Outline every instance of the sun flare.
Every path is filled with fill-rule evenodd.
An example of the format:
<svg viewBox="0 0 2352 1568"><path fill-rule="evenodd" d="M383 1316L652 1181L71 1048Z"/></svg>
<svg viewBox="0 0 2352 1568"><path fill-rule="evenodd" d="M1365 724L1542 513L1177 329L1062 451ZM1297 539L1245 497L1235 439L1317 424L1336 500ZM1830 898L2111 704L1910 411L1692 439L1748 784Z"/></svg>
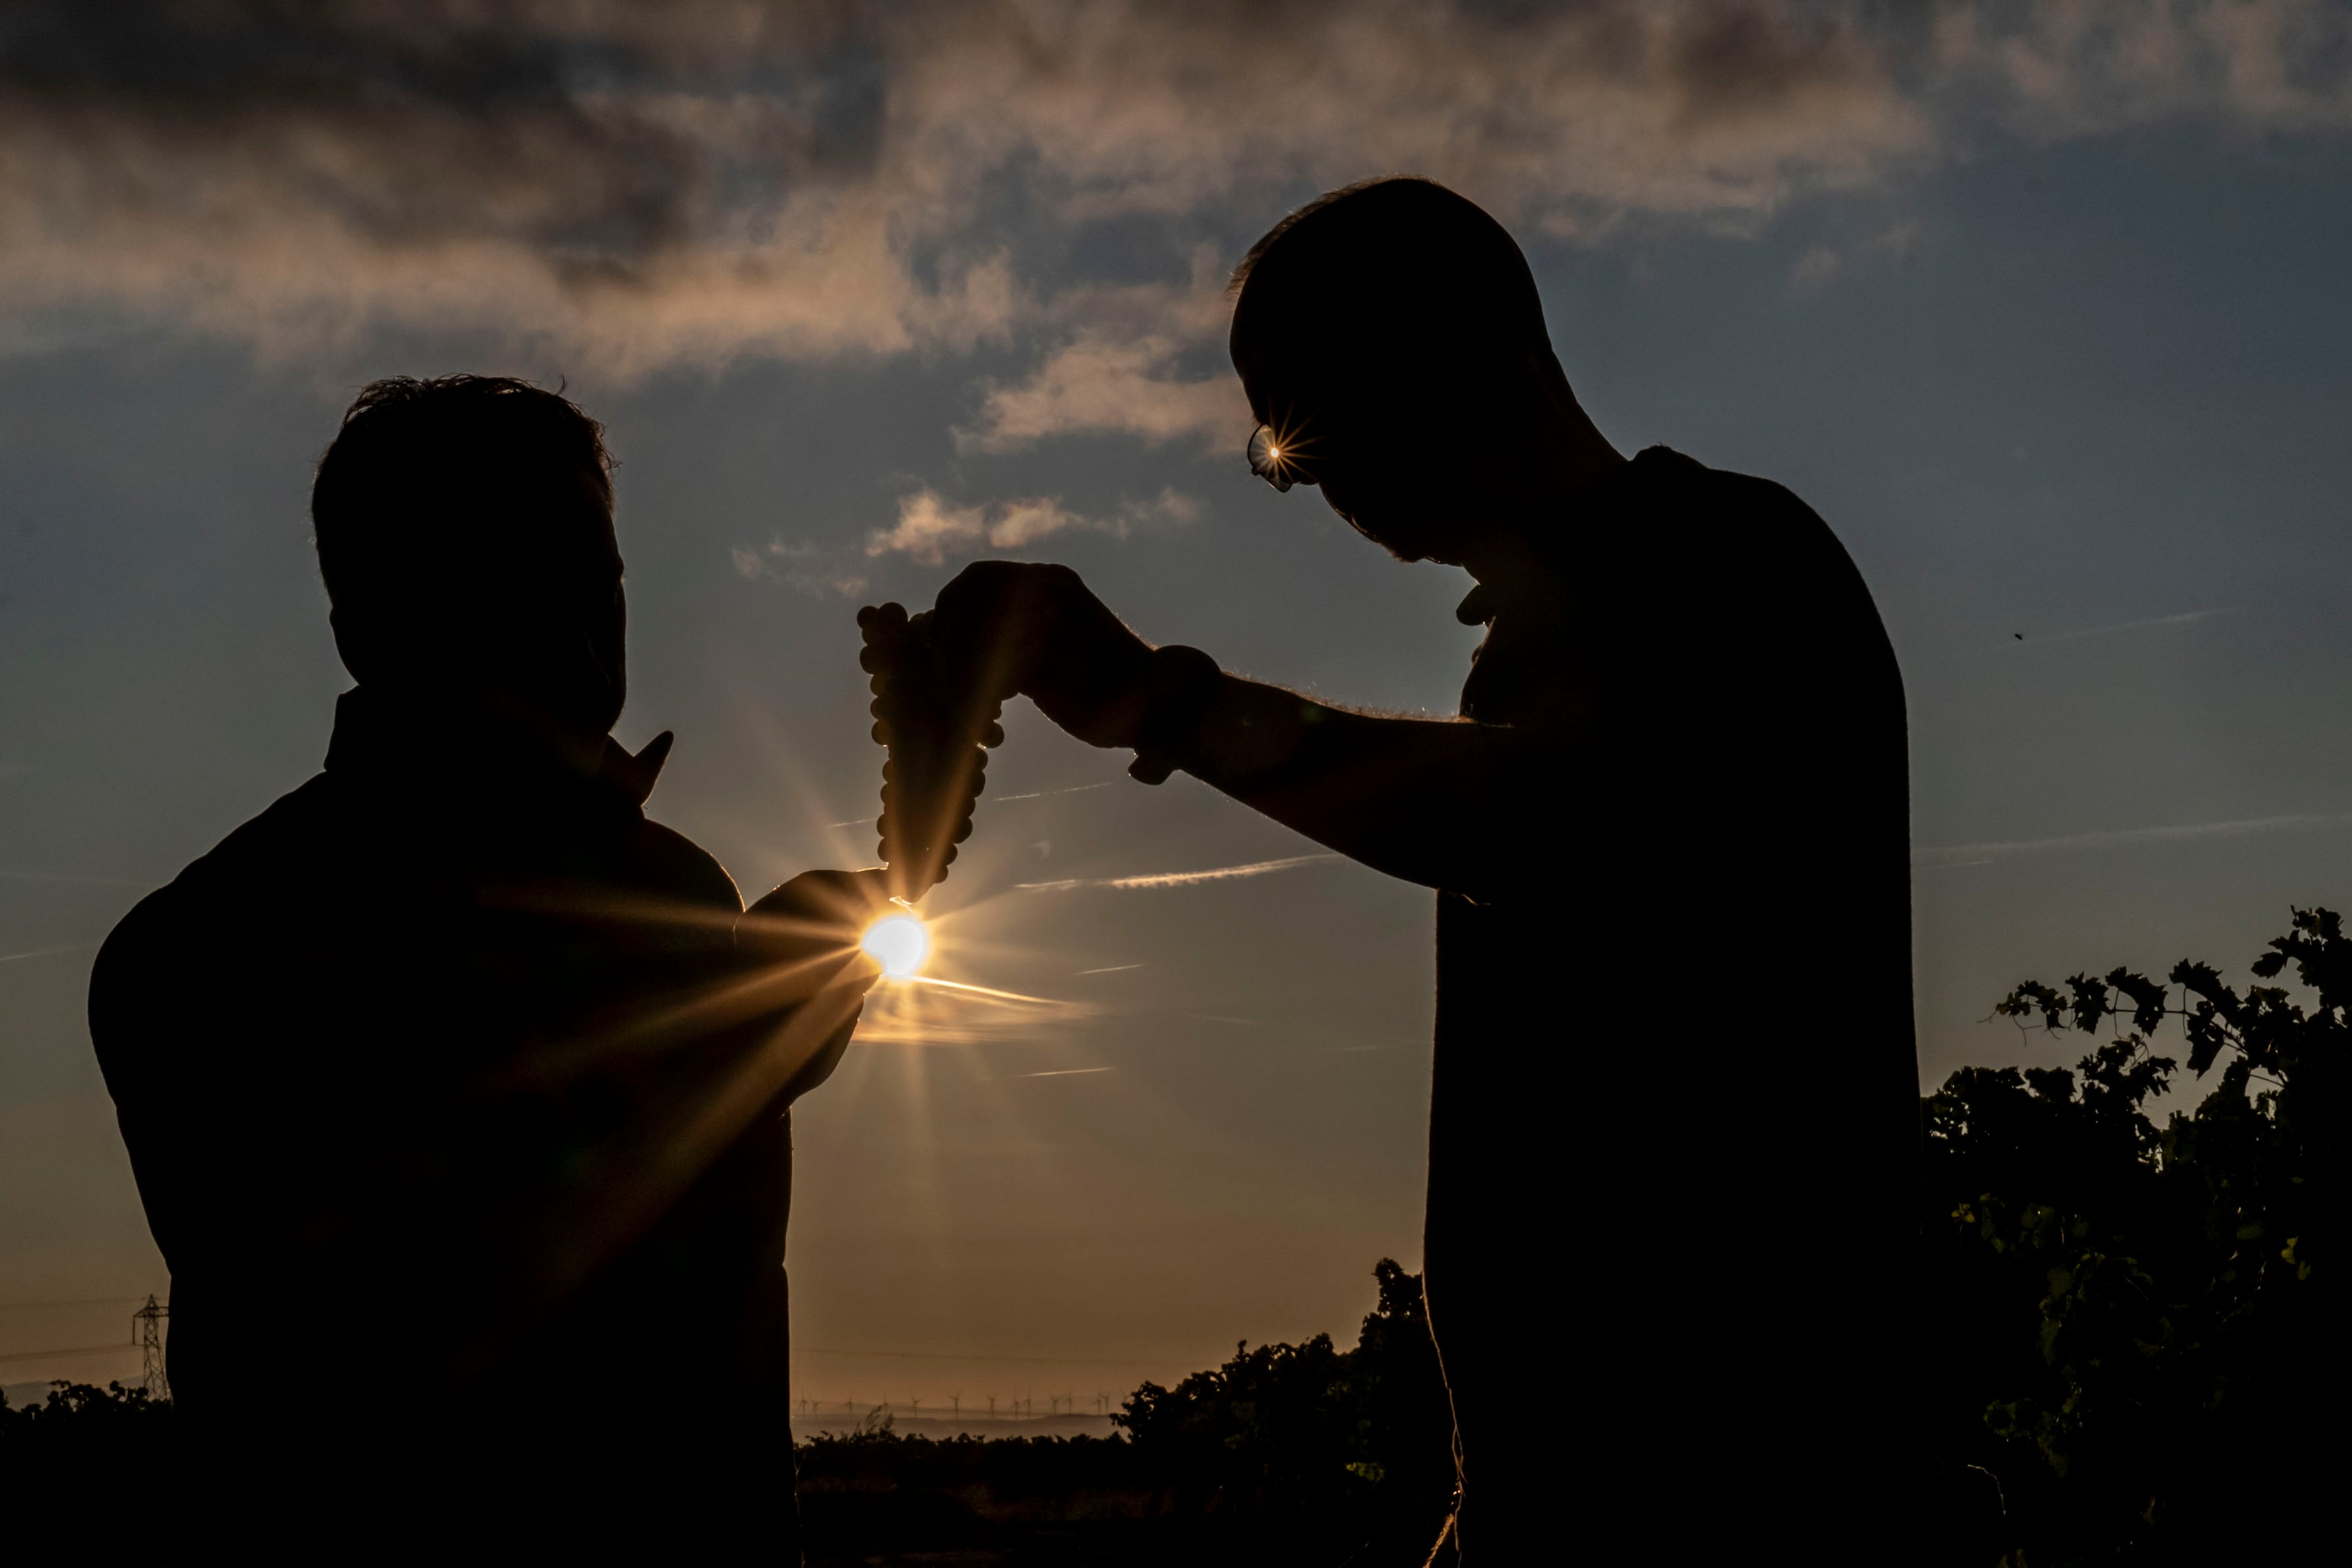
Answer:
<svg viewBox="0 0 2352 1568"><path fill-rule="evenodd" d="M910 912L890 914L877 921L866 929L860 942L863 951L880 963L887 977L897 980L912 979L919 973L930 953L930 938L922 919Z"/></svg>

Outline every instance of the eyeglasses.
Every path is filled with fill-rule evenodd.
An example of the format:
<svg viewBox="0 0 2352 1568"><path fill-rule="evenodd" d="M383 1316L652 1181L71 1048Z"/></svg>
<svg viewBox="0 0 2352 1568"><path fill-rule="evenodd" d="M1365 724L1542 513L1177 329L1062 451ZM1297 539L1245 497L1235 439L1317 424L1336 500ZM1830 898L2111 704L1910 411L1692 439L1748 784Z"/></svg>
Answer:
<svg viewBox="0 0 2352 1568"><path fill-rule="evenodd" d="M1246 453L1250 473L1265 480L1279 492L1287 492L1297 481L1288 468L1286 453L1275 433L1261 423L1255 427L1248 442Z"/></svg>

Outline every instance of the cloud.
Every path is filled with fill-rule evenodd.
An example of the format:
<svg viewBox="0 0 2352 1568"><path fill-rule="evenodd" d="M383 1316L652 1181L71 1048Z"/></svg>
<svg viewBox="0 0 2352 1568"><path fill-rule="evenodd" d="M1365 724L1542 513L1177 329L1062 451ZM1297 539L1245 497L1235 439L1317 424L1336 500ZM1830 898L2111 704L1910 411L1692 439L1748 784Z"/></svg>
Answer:
<svg viewBox="0 0 2352 1568"><path fill-rule="evenodd" d="M1098 219L1275 214L1297 190L1397 169L1446 179L1524 229L1594 239L1644 216L1746 228L1800 194L1878 184L1963 154L1989 133L2057 139L2197 118L2238 130L2339 131L2352 121L2347 14L2326 0L2053 0L1887 8L1856 0L1609 0L1512 8L1460 0L1299 0L1274 10L1241 0L947 0L810 5L790 0L530 0L492 6L442 0L231 0L125 6L21 0L0 17L0 304L28 335L57 312L118 311L234 337L278 357L350 353L384 328L477 334L616 379L754 354L813 360L1020 344L1036 356L1028 377L991 390L965 439L992 451L1066 430L1115 429L1170 441L1222 429L1231 395L1173 372L1173 350L1208 341L1197 289L1078 293L1010 259Z"/></svg>
<svg viewBox="0 0 2352 1568"><path fill-rule="evenodd" d="M1833 279L1842 268L1842 258L1834 249L1825 246L1817 246L1809 249L1793 267L1791 274L1791 289L1801 294L1817 292Z"/></svg>
<svg viewBox="0 0 2352 1568"><path fill-rule="evenodd" d="M1027 995L919 975L911 981L884 985L870 994L857 1028L857 1041L866 1044L983 1044L1003 1041L1033 1042L1055 1028L1098 1016L1102 1010L1091 1005Z"/></svg>
<svg viewBox="0 0 2352 1568"><path fill-rule="evenodd" d="M2027 637L2015 634L2006 646L2038 646L2101 637L2124 632L2192 624L2210 618L2242 613L2242 605L2212 608Z"/></svg>
<svg viewBox="0 0 2352 1568"><path fill-rule="evenodd" d="M101 944L96 942L61 945L0 954L0 963L17 962L48 956L93 950Z"/></svg>
<svg viewBox="0 0 2352 1568"><path fill-rule="evenodd" d="M2328 0L2038 0L2023 5L1948 4L1937 12L1926 57L1931 89L1948 104L1968 98L2014 131L2046 140L2109 133L2170 120L2200 117L2239 130L2288 131L2340 130L2352 122L2352 77L2344 57L2352 18Z"/></svg>
<svg viewBox="0 0 2352 1568"><path fill-rule="evenodd" d="M864 550L869 557L900 553L921 564L940 566L949 554L974 554L992 550L1016 550L1058 533L1076 531L1104 533L1122 538L1139 528L1192 522L1201 512L1197 501L1169 488L1149 501L1126 503L1108 517L1094 517L1070 510L1053 496L958 507L927 488L899 499L897 524L870 532Z"/></svg>
<svg viewBox="0 0 2352 1568"><path fill-rule="evenodd" d="M1224 433L1237 445L1251 425L1249 409L1233 375L1224 374L1200 380L1180 380L1171 374L1172 363L1188 344L1160 332L1124 341L1090 331L1051 351L1030 378L1014 387L989 386L976 427L955 431L959 450L997 452L1017 449L1049 436L1069 433L1117 431L1139 435L1153 445L1183 437L1210 438Z"/></svg>
<svg viewBox="0 0 2352 1568"><path fill-rule="evenodd" d="M1843 251L1821 244L1807 249L1791 269L1790 291L1802 298L1819 292L1847 273L1853 264L1891 260L1906 267L1917 258L1922 230L1916 220L1906 219Z"/></svg>
<svg viewBox="0 0 2352 1568"><path fill-rule="evenodd" d="M1318 853L1195 871L1153 874L1106 879L1079 879L1014 884L1019 889L1034 891L1061 891L1092 888L1124 889L1159 889L1261 876L1309 864L1336 860L1341 858L1334 853Z"/></svg>
<svg viewBox="0 0 2352 1568"><path fill-rule="evenodd" d="M99 886L124 887L151 889L160 885L156 880L33 871L0 869L0 879L42 881Z"/></svg>
<svg viewBox="0 0 2352 1568"><path fill-rule="evenodd" d="M2142 828L2094 832L2037 840L1992 842L1960 846L1918 848L1914 859L1924 868L1951 868L1983 864L2021 855L2047 852L2124 847L2217 837L2230 837L2352 826L2352 814L2306 814Z"/></svg>
<svg viewBox="0 0 2352 1568"><path fill-rule="evenodd" d="M741 578L777 580L814 598L853 597L865 593L870 580L841 553L810 542L788 544L779 538L772 541L762 550L742 545L730 546L730 553L735 570Z"/></svg>
<svg viewBox="0 0 2352 1568"><path fill-rule="evenodd" d="M1013 801L1029 800L1076 793L1084 793L1112 787L1109 781L1098 783L1040 791L997 796L995 800L1000 804Z"/></svg>

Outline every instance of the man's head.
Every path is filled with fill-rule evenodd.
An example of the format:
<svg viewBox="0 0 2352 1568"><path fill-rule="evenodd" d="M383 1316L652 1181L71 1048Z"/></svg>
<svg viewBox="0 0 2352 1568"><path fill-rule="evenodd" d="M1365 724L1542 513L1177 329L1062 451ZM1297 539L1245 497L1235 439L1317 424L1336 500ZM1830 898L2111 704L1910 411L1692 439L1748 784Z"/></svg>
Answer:
<svg viewBox="0 0 2352 1568"><path fill-rule="evenodd" d="M601 737L617 719L625 698L625 611L609 470L600 426L562 396L510 378L457 375L422 380L400 376L373 383L361 394L320 463L310 500L318 550L342 661L363 686L436 702L465 704L571 738Z"/></svg>
<svg viewBox="0 0 2352 1568"><path fill-rule="evenodd" d="M1291 215L1255 245L1235 271L1231 353L1256 416L1272 435L1286 478L1319 485L1332 508L1400 556L1461 562L1494 530L1513 528L1597 464L1617 459L1580 409L1552 349L1532 273L1515 241L1484 209L1429 180L1395 177L1340 188Z"/></svg>

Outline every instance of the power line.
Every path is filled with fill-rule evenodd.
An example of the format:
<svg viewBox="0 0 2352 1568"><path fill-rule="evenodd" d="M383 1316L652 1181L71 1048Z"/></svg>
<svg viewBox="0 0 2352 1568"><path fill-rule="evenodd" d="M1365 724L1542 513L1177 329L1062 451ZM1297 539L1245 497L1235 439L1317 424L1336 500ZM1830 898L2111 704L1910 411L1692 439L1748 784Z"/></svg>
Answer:
<svg viewBox="0 0 2352 1568"><path fill-rule="evenodd" d="M0 1363L10 1363L59 1357L83 1355L121 1351L132 1351L141 1348L135 1341L100 1345L0 1354Z"/></svg>
<svg viewBox="0 0 2352 1568"><path fill-rule="evenodd" d="M146 1297L142 1294L115 1298L89 1299L76 1300L64 1300L0 1303L0 1310L22 1310L60 1309L113 1305L142 1301Z"/></svg>
<svg viewBox="0 0 2352 1568"><path fill-rule="evenodd" d="M152 1292L144 1298L144 1305L131 1315L132 1333L128 1342L105 1345L70 1347L0 1354L0 1363L104 1353L135 1349L142 1352L142 1384L152 1398L169 1398L163 1324L171 1310Z"/></svg>

